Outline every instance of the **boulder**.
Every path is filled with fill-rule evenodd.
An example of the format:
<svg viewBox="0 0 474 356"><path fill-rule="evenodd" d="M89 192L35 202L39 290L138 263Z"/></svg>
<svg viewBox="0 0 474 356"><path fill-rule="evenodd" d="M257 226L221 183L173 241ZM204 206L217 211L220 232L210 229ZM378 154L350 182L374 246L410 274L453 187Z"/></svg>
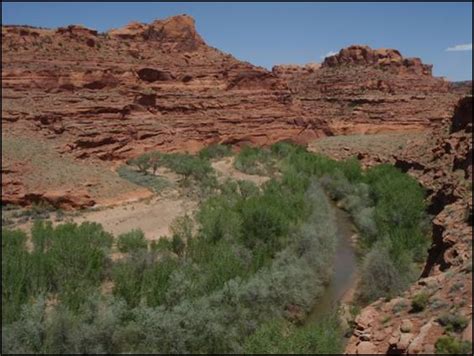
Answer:
<svg viewBox="0 0 474 356"><path fill-rule="evenodd" d="M365 355L368 354L373 354L377 353L377 349L375 345L372 343L368 341L363 341L359 343L356 350L357 354Z"/></svg>

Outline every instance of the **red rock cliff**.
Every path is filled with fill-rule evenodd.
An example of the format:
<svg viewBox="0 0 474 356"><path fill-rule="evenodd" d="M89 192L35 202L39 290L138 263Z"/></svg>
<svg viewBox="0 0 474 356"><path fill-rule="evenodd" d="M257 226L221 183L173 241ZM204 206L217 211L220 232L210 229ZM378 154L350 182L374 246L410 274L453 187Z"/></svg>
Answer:
<svg viewBox="0 0 474 356"><path fill-rule="evenodd" d="M282 139L298 137L301 131L307 127L291 97L286 82L266 70L238 60L207 45L197 33L191 17L183 15L156 21L150 24L131 23L123 28L101 33L76 25L52 30L13 26L2 26L2 44L3 56L2 77L3 103L2 118L5 133L19 131L54 139L62 145L61 149L82 158L97 157L106 160L124 159L147 149L176 150L194 150L212 142L267 144ZM323 134L319 128L325 126L321 123L303 134L313 138Z"/></svg>
<svg viewBox="0 0 474 356"><path fill-rule="evenodd" d="M461 95L451 90L448 82L441 78L431 76L431 65L423 64L419 58L404 58L399 51L392 49L372 49L367 46L351 46L341 50L338 54L325 58L320 69L310 72L294 71L288 75L288 70L281 76L287 80L294 97L300 104L306 116L322 118L327 121L331 132L335 134L360 133L373 133L387 131L420 130L439 125L442 120L449 118L452 107ZM279 73L278 67L274 72Z"/></svg>
<svg viewBox="0 0 474 356"><path fill-rule="evenodd" d="M325 60L323 64L277 66L271 71L244 62L207 45L197 32L192 17L182 15L146 24L136 22L103 34L76 24L54 30L25 26L2 26L2 135L19 135L42 140L51 139L59 152L71 154L80 159L123 160L148 150L193 151L211 143L249 144L266 145L285 138L304 143L325 135L361 132L368 133L392 130L421 130L447 117L459 93L451 93L447 82L430 74L430 68L417 59L404 59L397 50L372 50L368 47L352 46ZM22 186L23 162L17 162L15 171L10 176L16 191Z"/></svg>

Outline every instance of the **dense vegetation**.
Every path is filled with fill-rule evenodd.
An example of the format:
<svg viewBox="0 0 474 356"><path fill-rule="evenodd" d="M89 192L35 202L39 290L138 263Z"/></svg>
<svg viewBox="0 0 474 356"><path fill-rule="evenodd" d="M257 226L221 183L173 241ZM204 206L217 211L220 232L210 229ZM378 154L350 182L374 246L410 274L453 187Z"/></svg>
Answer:
<svg viewBox="0 0 474 356"><path fill-rule="evenodd" d="M235 160L236 166L247 172L258 163L258 167L266 167L267 172L276 166L287 177L303 173L307 176L320 177L320 182L333 200L338 201L338 205L350 213L359 231L359 248L363 260L361 268L361 280L358 290L357 300L363 305L381 297L392 297L404 290L419 275L420 269L417 263L424 261L426 252L429 245L427 217L425 211L424 192L421 186L412 178L390 165L383 164L363 171L355 158L337 162L321 155L310 154L303 149L286 143L279 143L266 150L250 148L241 151Z"/></svg>
<svg viewBox="0 0 474 356"><path fill-rule="evenodd" d="M246 339L244 346L245 353L252 354L261 354L265 353L280 354L309 354L318 353L323 354L342 353L342 349L340 340L341 330L337 316L332 314L321 320L317 323L313 323L302 327L298 327L293 324L281 319L275 319L265 323L258 328L256 332Z"/></svg>
<svg viewBox="0 0 474 356"><path fill-rule="evenodd" d="M96 224L65 224L54 227L47 223L37 222L32 229L30 242L22 231L2 230L2 352L95 353L101 352L226 353L258 352L336 353L341 351L341 330L334 314L316 325L296 327L290 309L307 312L320 296L329 277L336 241L336 229L332 207L322 187L351 214L360 230L360 248L364 256L360 302L367 302L379 296L390 296L401 291L411 279L415 264L421 257L427 242L423 230L423 193L416 182L390 166L380 166L363 172L355 160L340 162L306 152L303 148L280 142L265 150L245 148L236 156L235 166L245 172L258 173L251 169L256 165L273 177L260 188L247 181L229 181L218 184L209 160L230 154L228 148L217 146L206 149L196 155L149 153L129 162L136 174L153 177L161 165L183 175L183 181L200 186L203 200L195 217L184 216L174 221L171 237L149 244L139 230L119 236L115 241ZM111 259L112 251L120 251L124 258ZM111 293L103 292L106 285L111 286Z"/></svg>

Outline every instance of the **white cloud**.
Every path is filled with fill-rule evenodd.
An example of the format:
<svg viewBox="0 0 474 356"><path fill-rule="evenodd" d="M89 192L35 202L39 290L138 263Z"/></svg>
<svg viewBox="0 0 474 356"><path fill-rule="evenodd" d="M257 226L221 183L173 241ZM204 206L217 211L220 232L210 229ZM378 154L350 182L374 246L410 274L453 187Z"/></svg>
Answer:
<svg viewBox="0 0 474 356"><path fill-rule="evenodd" d="M326 54L321 56L322 59L324 59L324 58L338 54L338 52L330 51Z"/></svg>
<svg viewBox="0 0 474 356"><path fill-rule="evenodd" d="M468 43L470 44L464 44L456 45L452 47L447 48L445 51L472 51L472 43Z"/></svg>

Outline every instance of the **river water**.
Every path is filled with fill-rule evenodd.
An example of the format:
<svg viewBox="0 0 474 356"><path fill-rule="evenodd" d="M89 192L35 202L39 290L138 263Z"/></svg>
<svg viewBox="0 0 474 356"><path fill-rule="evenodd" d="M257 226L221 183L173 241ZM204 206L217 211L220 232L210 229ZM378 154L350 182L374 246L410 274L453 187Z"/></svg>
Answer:
<svg viewBox="0 0 474 356"><path fill-rule="evenodd" d="M356 232L355 226L353 225L351 217L348 213L334 206L337 229L337 245L333 263L333 273L331 277L329 285L327 285L323 294L316 302L305 320L304 324L316 322L327 313L332 311L345 296L352 291L355 285L356 281L357 261L352 238L351 238Z"/></svg>

